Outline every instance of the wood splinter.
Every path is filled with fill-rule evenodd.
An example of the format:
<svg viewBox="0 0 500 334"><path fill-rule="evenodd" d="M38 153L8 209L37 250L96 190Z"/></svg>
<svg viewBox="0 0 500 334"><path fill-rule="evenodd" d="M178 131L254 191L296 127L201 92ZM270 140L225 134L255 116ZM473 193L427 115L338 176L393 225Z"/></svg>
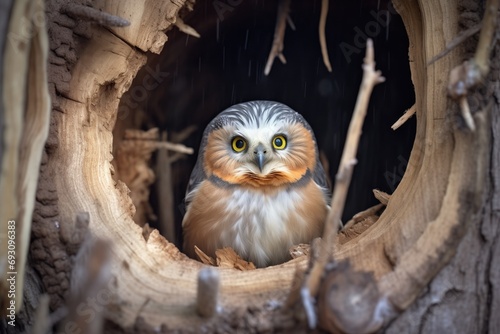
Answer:
<svg viewBox="0 0 500 334"><path fill-rule="evenodd" d="M103 26L114 27L125 27L130 25L129 21L118 16L107 13L96 9L91 7L78 4L71 3L64 6L63 10L69 15L86 21L93 22L97 23Z"/></svg>
<svg viewBox="0 0 500 334"><path fill-rule="evenodd" d="M198 315L205 318L212 317L217 313L218 295L219 294L220 278L218 270L211 267L206 267L201 269L198 275L198 281L196 307Z"/></svg>

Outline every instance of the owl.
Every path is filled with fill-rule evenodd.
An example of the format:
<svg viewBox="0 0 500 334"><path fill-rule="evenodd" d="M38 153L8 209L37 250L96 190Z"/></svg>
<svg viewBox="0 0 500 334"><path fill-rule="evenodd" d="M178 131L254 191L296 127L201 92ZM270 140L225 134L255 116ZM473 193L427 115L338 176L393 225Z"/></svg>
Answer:
<svg viewBox="0 0 500 334"><path fill-rule="evenodd" d="M252 101L235 105L223 111L210 122L204 132L196 164L192 172L186 193L186 212L182 223L184 252L191 257L195 258L194 245L213 258L217 249L232 247L243 259L253 262L258 268L285 262L290 258L289 247L301 243L307 243L321 235L328 210L329 194L325 172L319 160L315 136L310 126L302 116L284 104L268 101Z"/></svg>

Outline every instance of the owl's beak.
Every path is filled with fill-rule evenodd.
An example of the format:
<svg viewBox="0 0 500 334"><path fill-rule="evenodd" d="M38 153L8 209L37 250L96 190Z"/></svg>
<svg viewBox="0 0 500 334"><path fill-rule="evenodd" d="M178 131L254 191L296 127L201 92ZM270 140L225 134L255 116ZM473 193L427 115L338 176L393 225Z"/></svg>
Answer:
<svg viewBox="0 0 500 334"><path fill-rule="evenodd" d="M254 156L256 165L259 167L260 172L262 172L264 166L266 161L266 157L265 155L267 152L265 148L262 144L260 144L255 148L254 152Z"/></svg>

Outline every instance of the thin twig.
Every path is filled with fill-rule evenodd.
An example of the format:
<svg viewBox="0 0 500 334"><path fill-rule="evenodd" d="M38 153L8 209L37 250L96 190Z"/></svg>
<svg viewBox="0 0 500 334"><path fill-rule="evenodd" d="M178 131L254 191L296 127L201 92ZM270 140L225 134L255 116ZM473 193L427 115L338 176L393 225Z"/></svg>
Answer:
<svg viewBox="0 0 500 334"><path fill-rule="evenodd" d="M372 39L367 39L367 48L363 66L363 78L354 111L348 131L345 145L338 172L336 177L334 191L332 199L331 208L326 223L323 238L327 246L332 246L333 238L337 231L342 212L344 207L349 185L352 177L353 167L353 161L356 161L356 154L362 131L362 127L367 111L368 105L373 87L379 83L386 81L379 71L375 71L374 53ZM332 248L327 248L329 253Z"/></svg>
<svg viewBox="0 0 500 334"><path fill-rule="evenodd" d="M334 248L334 242L338 229L353 171L353 162L356 161L356 154L362 130L362 128L372 90L375 85L385 80L380 71L375 71L374 53L372 40L368 38L367 43L366 54L363 66L363 77L355 108L348 131L347 137L338 172L336 177L330 212L326 221L322 245L318 259L313 265L310 273L305 279L304 288L308 290L310 296L316 296L318 291L322 275ZM315 319L308 318L310 327L317 321ZM309 300L303 300L306 308ZM304 296L308 294L303 293Z"/></svg>
<svg viewBox="0 0 500 334"><path fill-rule="evenodd" d="M188 147L182 144L177 144L169 142L156 142L154 145L159 149L164 149L185 154L193 154L194 152L193 148Z"/></svg>
<svg viewBox="0 0 500 334"><path fill-rule="evenodd" d="M129 21L118 16L107 13L96 9L92 7L82 5L73 3L65 5L63 10L69 15L83 20L97 23L104 26L113 27L125 27L130 25Z"/></svg>
<svg viewBox="0 0 500 334"><path fill-rule="evenodd" d="M447 44L445 49L437 55L432 58L428 63L427 65L430 65L437 61L445 56L455 48L469 38L479 32L482 26L482 22L481 22L466 30L460 32L452 41Z"/></svg>
<svg viewBox="0 0 500 334"><path fill-rule="evenodd" d="M327 47L325 34L326 20L328 12L329 2L329 0L322 0L321 6L321 10L319 24L319 36L322 55L324 64L329 72L332 72L332 67L330 63Z"/></svg>
<svg viewBox="0 0 500 334"><path fill-rule="evenodd" d="M286 60L282 52L284 47L284 37L286 28L287 18L289 16L290 6L290 0L281 0L279 4L278 9L277 19L272 47L265 67L264 74L267 75L269 74L275 58L278 57L284 65L286 64Z"/></svg>
<svg viewBox="0 0 500 334"><path fill-rule="evenodd" d="M401 126L410 118L415 114L416 110L415 103L410 109L406 110L404 114L390 127L394 130L395 130L399 128Z"/></svg>

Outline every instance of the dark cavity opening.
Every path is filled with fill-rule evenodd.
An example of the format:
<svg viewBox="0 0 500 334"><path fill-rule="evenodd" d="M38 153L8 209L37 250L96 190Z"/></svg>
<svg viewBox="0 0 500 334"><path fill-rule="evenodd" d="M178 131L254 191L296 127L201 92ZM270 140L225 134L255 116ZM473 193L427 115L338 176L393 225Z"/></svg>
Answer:
<svg viewBox="0 0 500 334"><path fill-rule="evenodd" d="M333 72L329 74L322 61L318 31L321 1L291 1L291 15L296 31L287 26L284 43L285 66L277 58L268 77L263 72L272 44L276 21L277 1L197 1L192 12L186 13L183 20L202 34L200 39L188 36L174 27L168 34L168 40L161 55L149 56L148 63L140 72L124 99L133 112L119 113L115 134L119 136L124 128L147 129L155 127L168 132L171 140L193 125L197 128L182 143L195 149L195 154L176 161L170 167L173 196L172 205L167 208L170 212L165 215L165 201L154 184L151 188L150 203L157 220L150 219L149 224L164 233L165 219L175 220L175 237L168 238L180 247L182 237L181 224L184 211L182 202L191 171L195 163L203 130L212 118L227 107L240 102L261 99L278 101L288 105L303 115L314 129L320 151L325 158L330 178L334 181L361 80L366 37L374 39L376 65L386 78L386 82L375 87L364 126L352 182L342 220L347 221L356 213L378 203L371 191L376 188L392 194L403 176L415 136L415 116L395 132L390 127L414 102L414 91L410 75L408 52L408 39L401 19L388 0L368 1L330 2L326 28L326 38ZM155 154L153 164L160 163ZM167 168L164 164L153 168Z"/></svg>

